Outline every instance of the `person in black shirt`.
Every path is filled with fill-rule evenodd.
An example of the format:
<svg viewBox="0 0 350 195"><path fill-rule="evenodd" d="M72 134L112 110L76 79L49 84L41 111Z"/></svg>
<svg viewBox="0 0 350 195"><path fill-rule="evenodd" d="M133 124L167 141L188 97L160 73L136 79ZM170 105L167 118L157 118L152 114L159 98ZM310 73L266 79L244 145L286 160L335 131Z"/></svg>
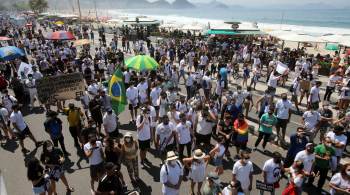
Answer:
<svg viewBox="0 0 350 195"><path fill-rule="evenodd" d="M111 162L107 162L105 165L106 174L105 174L99 182L98 187L96 193L96 195L108 195L112 194L117 195L122 195L125 191L123 186L126 184L122 182L120 178L121 174L118 170L117 172L117 166L115 165Z"/></svg>
<svg viewBox="0 0 350 195"><path fill-rule="evenodd" d="M50 180L47 178L45 178L44 169L40 164L39 160L34 157L35 158L30 159L27 165L27 177L32 183L33 187L32 187L34 195L35 194L42 195L46 195L46 191L47 192L50 194L52 194L52 192L50 184Z"/></svg>
<svg viewBox="0 0 350 195"><path fill-rule="evenodd" d="M103 122L103 118L101 110L101 103L99 99L99 95L96 95L89 103L89 108L91 115L91 117L94 121L98 129L99 135L101 135L101 126Z"/></svg>
<svg viewBox="0 0 350 195"><path fill-rule="evenodd" d="M65 160L64 156L62 152L59 148L55 148L50 140L48 140L44 142L43 147L43 151L41 155L40 160L45 166L49 168L49 177L51 181L51 188L53 193L57 194L56 189L56 182L60 179L66 187L67 192L74 192L74 188L70 187L64 173L63 165Z"/></svg>
<svg viewBox="0 0 350 195"><path fill-rule="evenodd" d="M329 103L328 101L324 101L321 109L320 110L321 118L319 127L320 135L320 142L322 143L323 138L324 140L324 135L326 134L328 130L331 125L331 123L333 119L333 113L331 109L329 107Z"/></svg>
<svg viewBox="0 0 350 195"><path fill-rule="evenodd" d="M229 157L230 157L230 154L228 148L231 141L231 136L232 136L234 131L233 130L233 123L229 114L225 114L224 120L219 121L217 128L218 134L224 137L225 141L224 146L225 144L226 152L226 156Z"/></svg>

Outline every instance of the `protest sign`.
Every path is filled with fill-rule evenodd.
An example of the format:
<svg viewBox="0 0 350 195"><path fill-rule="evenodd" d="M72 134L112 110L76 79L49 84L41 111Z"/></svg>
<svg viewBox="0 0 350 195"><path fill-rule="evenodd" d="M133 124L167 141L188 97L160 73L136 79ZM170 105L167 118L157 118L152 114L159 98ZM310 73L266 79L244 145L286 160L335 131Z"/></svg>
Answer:
<svg viewBox="0 0 350 195"><path fill-rule="evenodd" d="M288 66L280 62L278 62L277 65L276 70L279 74L284 75L282 74L286 74L289 69Z"/></svg>
<svg viewBox="0 0 350 195"><path fill-rule="evenodd" d="M273 184L267 184L261 181L257 180L256 181L256 188L263 191L273 192L274 188Z"/></svg>
<svg viewBox="0 0 350 195"><path fill-rule="evenodd" d="M55 76L47 77L40 79L36 81L39 100L44 103L53 103L59 100L79 99L84 93L85 89L85 85L83 79L83 77L81 73L70 73L72 74L67 74Z"/></svg>

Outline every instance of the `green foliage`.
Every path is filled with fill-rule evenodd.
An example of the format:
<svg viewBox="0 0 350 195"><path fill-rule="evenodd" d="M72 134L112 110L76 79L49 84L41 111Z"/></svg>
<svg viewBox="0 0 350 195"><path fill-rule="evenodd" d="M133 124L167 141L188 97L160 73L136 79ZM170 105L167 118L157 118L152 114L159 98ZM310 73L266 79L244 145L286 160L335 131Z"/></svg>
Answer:
<svg viewBox="0 0 350 195"><path fill-rule="evenodd" d="M48 4L47 0L29 0L29 5L32 10L33 11L37 13L39 13L43 12L48 8Z"/></svg>
<svg viewBox="0 0 350 195"><path fill-rule="evenodd" d="M30 10L29 4L25 2L15 2L17 3L13 3L12 6L15 10L21 11Z"/></svg>

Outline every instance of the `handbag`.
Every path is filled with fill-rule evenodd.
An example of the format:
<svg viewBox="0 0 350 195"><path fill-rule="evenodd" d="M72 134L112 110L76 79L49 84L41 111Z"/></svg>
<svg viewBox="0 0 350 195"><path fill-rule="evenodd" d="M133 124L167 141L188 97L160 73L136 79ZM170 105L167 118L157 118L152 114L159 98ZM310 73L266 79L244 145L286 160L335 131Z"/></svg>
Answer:
<svg viewBox="0 0 350 195"><path fill-rule="evenodd" d="M298 195L296 189L295 185L293 183L289 183L289 185L283 190L282 195Z"/></svg>

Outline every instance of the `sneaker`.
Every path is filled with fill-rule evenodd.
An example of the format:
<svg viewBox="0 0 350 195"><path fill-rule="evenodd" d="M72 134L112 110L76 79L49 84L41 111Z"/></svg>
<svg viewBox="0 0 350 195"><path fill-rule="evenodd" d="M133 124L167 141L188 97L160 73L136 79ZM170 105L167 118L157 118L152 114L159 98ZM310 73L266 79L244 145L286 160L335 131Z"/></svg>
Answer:
<svg viewBox="0 0 350 195"><path fill-rule="evenodd" d="M254 147L252 151L255 152L257 149L257 147Z"/></svg>
<svg viewBox="0 0 350 195"><path fill-rule="evenodd" d="M25 148L24 148L20 151L23 151L21 152L25 154L29 152L31 152Z"/></svg>
<svg viewBox="0 0 350 195"><path fill-rule="evenodd" d="M70 156L71 154L68 152L64 152L65 157L66 156Z"/></svg>

